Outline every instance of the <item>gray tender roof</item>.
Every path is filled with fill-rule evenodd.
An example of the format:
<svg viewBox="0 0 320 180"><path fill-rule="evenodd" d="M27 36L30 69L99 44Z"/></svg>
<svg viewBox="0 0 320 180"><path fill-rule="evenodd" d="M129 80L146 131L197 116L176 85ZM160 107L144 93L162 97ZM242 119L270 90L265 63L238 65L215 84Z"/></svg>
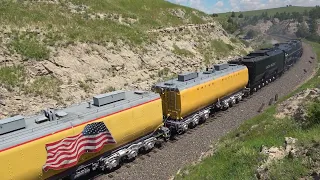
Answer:
<svg viewBox="0 0 320 180"><path fill-rule="evenodd" d="M181 90L187 89L206 82L219 78L226 75L246 68L246 66L233 64L229 64L229 66L225 69L219 71L211 69L208 71L206 71L198 72L198 77L195 78L184 82L180 81L178 81L178 78L173 79L163 82L157 84L152 87L155 88L159 88L176 90L183 91ZM213 70L213 73L210 72ZM182 73L185 74L187 73Z"/></svg>
<svg viewBox="0 0 320 180"><path fill-rule="evenodd" d="M26 128L9 133L0 135L0 151L7 148L47 135L58 131L78 125L100 117L105 116L129 108L160 98L158 94L150 92L143 92L139 91L136 93L133 91L125 91L125 99L102 106L98 107L93 105L93 101L90 101L91 107L92 108L88 108L89 106L88 102L73 105L64 109L60 109L55 111L58 116L63 116L65 117L60 117L56 120L52 121L48 121L38 124L34 122L38 119L47 119L43 113L30 117L25 117ZM10 121L10 119L6 119L0 120L5 122Z"/></svg>
<svg viewBox="0 0 320 180"><path fill-rule="evenodd" d="M242 60L240 61L244 62L255 62L263 60L268 57L283 53L283 51L278 49L272 48L270 49L264 49L255 51L246 56L241 59L242 58L235 60L236 61ZM234 61L230 61L233 62L234 62Z"/></svg>

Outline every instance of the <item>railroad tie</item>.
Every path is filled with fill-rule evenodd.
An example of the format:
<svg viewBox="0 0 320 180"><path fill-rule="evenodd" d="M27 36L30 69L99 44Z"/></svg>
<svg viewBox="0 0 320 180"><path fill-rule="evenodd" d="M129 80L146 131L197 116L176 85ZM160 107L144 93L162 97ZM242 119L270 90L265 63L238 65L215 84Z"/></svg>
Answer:
<svg viewBox="0 0 320 180"><path fill-rule="evenodd" d="M259 112L260 113L264 107L265 105L265 103L262 103L257 112Z"/></svg>
<svg viewBox="0 0 320 180"><path fill-rule="evenodd" d="M275 94L274 101L277 102L278 100L278 94Z"/></svg>
<svg viewBox="0 0 320 180"><path fill-rule="evenodd" d="M273 99L272 97L269 101L269 106L273 104Z"/></svg>

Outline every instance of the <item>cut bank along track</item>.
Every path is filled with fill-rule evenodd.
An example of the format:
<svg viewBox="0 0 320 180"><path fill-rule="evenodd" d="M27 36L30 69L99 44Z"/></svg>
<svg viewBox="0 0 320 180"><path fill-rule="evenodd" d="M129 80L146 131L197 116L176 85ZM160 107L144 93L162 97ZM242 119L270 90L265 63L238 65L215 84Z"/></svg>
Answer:
<svg viewBox="0 0 320 180"><path fill-rule="evenodd" d="M296 87L304 82L312 75L317 63L315 59L311 59L310 56L315 56L312 52L312 48L308 45L304 44L304 53L300 61L280 78L274 82L260 90L259 92L241 102L241 103L225 111L219 113L209 119L207 123L197 127L178 137L178 139L165 144L161 149L156 149L149 153L140 156L134 161L111 173L92 178L101 180L108 179L168 179L176 173L183 166L197 160L202 153L206 152L213 143L230 131L236 128L244 121L258 115L258 109L261 105L263 103L267 105L271 97L272 99L277 93L280 98L290 93Z"/></svg>

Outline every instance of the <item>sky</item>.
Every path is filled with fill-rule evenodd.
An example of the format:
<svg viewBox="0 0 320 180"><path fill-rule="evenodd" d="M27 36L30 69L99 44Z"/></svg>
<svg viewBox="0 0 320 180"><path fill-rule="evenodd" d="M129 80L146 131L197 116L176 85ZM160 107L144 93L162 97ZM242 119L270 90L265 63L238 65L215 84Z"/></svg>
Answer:
<svg viewBox="0 0 320 180"><path fill-rule="evenodd" d="M278 7L282 7L287 5L300 6L313 6L320 5L320 0L168 0L168 1L179 4L191 7L198 9L207 13L217 13L235 11L244 11L261 9L265 9Z"/></svg>

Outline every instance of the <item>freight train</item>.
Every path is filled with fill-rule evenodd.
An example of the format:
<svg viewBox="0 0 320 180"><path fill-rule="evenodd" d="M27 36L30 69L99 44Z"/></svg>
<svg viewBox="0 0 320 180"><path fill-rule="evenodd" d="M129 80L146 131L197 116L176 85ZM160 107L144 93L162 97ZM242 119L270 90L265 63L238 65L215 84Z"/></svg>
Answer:
<svg viewBox="0 0 320 180"><path fill-rule="evenodd" d="M76 179L97 171L110 171L119 166L125 161L132 160L142 151L148 152L159 142L167 141L172 135L182 134L190 128L206 121L214 112L227 109L280 76L301 57L303 51L301 40L290 40L289 42L277 44L272 48L255 51L240 59L234 60L224 64L217 64L201 72L195 72L180 74L177 78L156 84L152 87L152 91L115 91L110 93L94 96L91 101L75 105L62 109L47 109L36 115L29 117L19 115L0 120L0 174L1 180L21 179L25 180L44 179Z"/></svg>

